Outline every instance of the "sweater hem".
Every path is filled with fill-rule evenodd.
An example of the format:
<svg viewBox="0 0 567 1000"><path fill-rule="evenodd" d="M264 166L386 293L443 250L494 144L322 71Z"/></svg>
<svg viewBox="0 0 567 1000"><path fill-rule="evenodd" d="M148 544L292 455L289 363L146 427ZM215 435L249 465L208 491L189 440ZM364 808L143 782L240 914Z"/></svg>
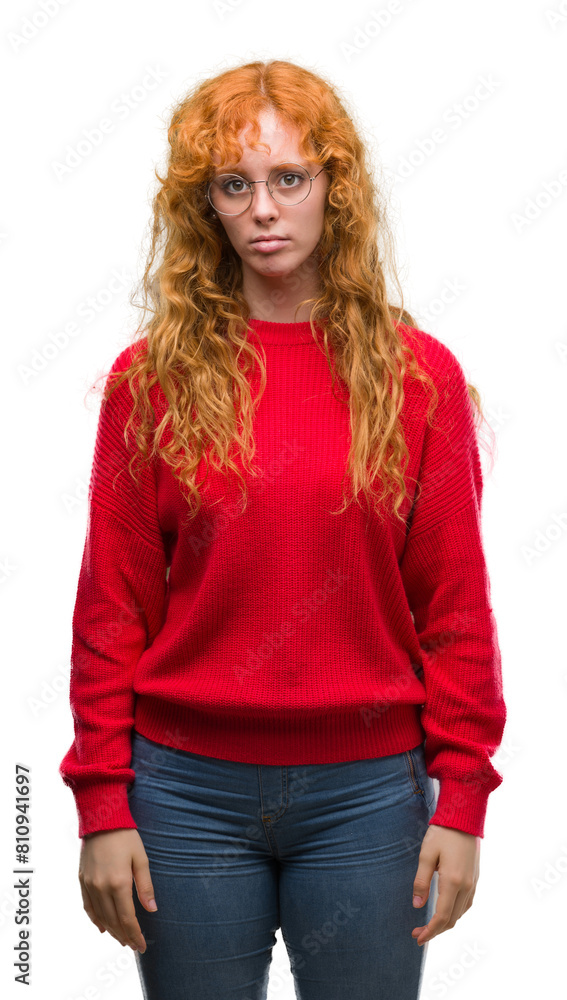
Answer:
<svg viewBox="0 0 567 1000"><path fill-rule="evenodd" d="M297 708L250 717L234 714L217 714L196 710L190 706L175 705L150 696L138 694L136 702L134 729L146 738L173 748L220 759L270 765L296 765L335 763L390 755L414 748L425 740L425 732L420 722L421 708L414 704L398 704L335 713L327 712L320 714L298 712Z"/></svg>

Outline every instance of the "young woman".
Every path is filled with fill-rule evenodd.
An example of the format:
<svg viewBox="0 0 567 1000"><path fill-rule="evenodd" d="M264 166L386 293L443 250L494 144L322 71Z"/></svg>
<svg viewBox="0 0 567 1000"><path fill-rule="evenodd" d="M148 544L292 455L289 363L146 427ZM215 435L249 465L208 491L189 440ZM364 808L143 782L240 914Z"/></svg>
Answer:
<svg viewBox="0 0 567 1000"><path fill-rule="evenodd" d="M242 65L201 83L175 108L169 128L170 157L154 201L153 232L142 288L151 316L111 367L100 417L89 494L89 522L73 619L71 700L76 736L59 769L76 800L82 844L79 876L85 911L98 928L133 948L145 996L151 1000L259 1000L266 997L273 944L281 927L297 994L304 1000L418 998L428 941L454 925L474 901L488 796L503 780L489 760L501 742L505 720L499 648L481 536L482 478L476 430L480 399L451 350L388 301L386 283L393 256L384 210L353 120L331 83L294 63L274 61Z"/></svg>

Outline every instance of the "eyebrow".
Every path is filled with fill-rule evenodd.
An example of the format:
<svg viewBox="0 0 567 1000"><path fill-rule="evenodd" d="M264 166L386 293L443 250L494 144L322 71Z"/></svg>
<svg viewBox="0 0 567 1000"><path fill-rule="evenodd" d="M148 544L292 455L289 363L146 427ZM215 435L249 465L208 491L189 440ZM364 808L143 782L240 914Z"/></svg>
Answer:
<svg viewBox="0 0 567 1000"><path fill-rule="evenodd" d="M270 170L282 163L297 163L309 171L310 168L306 162L301 158L298 160L292 160L284 159L279 161L271 166ZM250 172L236 167L227 166L222 169L221 173L235 173L241 176L245 176ZM215 170L218 172L221 168L216 166Z"/></svg>

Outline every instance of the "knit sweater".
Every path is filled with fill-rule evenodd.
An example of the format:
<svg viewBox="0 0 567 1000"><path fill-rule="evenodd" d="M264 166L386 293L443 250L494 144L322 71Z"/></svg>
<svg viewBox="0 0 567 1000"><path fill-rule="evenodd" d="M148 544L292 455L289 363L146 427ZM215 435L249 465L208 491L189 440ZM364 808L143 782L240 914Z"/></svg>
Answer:
<svg viewBox="0 0 567 1000"><path fill-rule="evenodd" d="M75 796L80 837L96 831L136 827L126 796L136 776L131 766L132 729L157 743L215 758L269 765L319 765L398 754L425 742L426 772L440 783L432 823L483 837L488 795L504 780L489 759L500 745L506 717L496 623L492 610L481 528L482 476L473 410L463 370L450 348L428 333L400 323L399 328L440 392L432 429L426 422L428 389L406 373L401 419L409 456L402 524L391 513L379 518L363 490L341 514L345 476L351 434L348 389L337 373L334 390L319 326L315 342L308 322L286 323L250 319L247 337L266 353L267 385L254 418L254 478L234 455L247 484L248 504L243 512L241 481L210 464L205 483L205 458L197 471L203 503L194 521L178 479L161 457L143 467L137 487L125 468L135 446L125 444L123 431L133 400L126 380L101 407L89 489L88 523L72 623L70 697L75 737L58 771ZM159 420L166 409L165 395L157 381L149 395ZM121 351L110 372L124 370L143 340ZM259 382L258 369L249 377L254 399Z"/></svg>

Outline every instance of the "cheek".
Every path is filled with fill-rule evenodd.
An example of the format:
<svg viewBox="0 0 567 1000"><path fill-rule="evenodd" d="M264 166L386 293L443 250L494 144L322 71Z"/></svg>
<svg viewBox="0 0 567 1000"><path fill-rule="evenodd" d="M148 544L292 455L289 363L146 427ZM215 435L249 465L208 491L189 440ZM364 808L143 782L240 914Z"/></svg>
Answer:
<svg viewBox="0 0 567 1000"><path fill-rule="evenodd" d="M324 223L324 204L315 206L309 218L309 232L312 237L315 236L319 237L322 232Z"/></svg>
<svg viewBox="0 0 567 1000"><path fill-rule="evenodd" d="M224 223L224 222L220 224L224 227L225 234L229 241L235 246L240 246L242 242L242 238L240 234L240 227L237 225L229 223Z"/></svg>

